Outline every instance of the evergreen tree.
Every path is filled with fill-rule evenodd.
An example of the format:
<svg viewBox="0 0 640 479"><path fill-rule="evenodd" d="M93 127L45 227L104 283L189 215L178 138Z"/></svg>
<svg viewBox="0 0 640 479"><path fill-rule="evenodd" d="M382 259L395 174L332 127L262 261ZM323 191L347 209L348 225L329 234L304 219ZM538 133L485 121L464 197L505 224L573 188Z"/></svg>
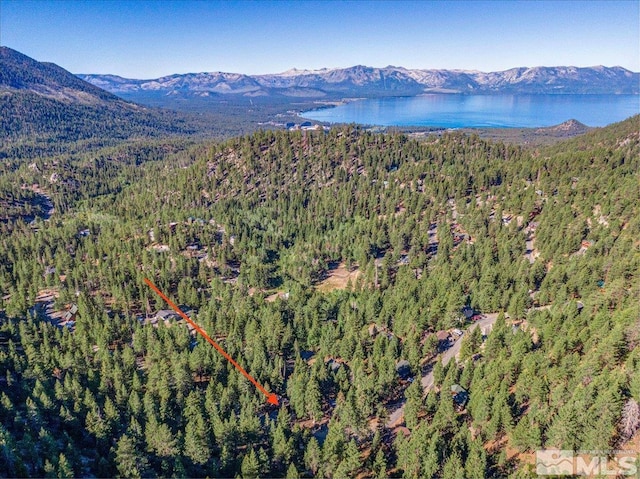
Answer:
<svg viewBox="0 0 640 479"><path fill-rule="evenodd" d="M418 425L418 415L421 411L422 405L422 397L423 389L420 381L415 379L405 391L406 402L404 412L405 421L408 428L412 430Z"/></svg>
<svg viewBox="0 0 640 479"><path fill-rule="evenodd" d="M295 466L292 462L287 469L286 475L286 479L297 479L300 477L298 471Z"/></svg>
<svg viewBox="0 0 640 479"><path fill-rule="evenodd" d="M305 465L314 477L316 475L320 467L322 459L322 451L315 437L311 437L311 438L307 444L306 449L304 453L304 461Z"/></svg>
<svg viewBox="0 0 640 479"><path fill-rule="evenodd" d="M115 454L116 467L119 475L126 478L138 478L145 477L148 465L147 459L142 452L138 450L134 440L126 434L120 437L117 443Z"/></svg>
<svg viewBox="0 0 640 479"><path fill-rule="evenodd" d="M241 474L243 478L255 478L259 477L260 467L257 456L254 449L252 447L247 454L243 457L241 465Z"/></svg>
<svg viewBox="0 0 640 479"><path fill-rule="evenodd" d="M58 461L57 472L57 477L61 479L70 479L75 477L75 475L71 465L63 453L60 453Z"/></svg>

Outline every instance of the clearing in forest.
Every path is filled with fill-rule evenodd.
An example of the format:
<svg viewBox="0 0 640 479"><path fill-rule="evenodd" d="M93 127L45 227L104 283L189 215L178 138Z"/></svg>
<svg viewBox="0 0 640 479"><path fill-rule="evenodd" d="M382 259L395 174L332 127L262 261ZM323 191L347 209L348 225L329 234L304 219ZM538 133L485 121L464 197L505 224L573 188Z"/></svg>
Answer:
<svg viewBox="0 0 640 479"><path fill-rule="evenodd" d="M329 292L335 290L345 290L350 280L353 286L361 272L356 268L350 271L346 267L345 263L341 262L335 268L330 268L325 279L317 285L317 289L322 292Z"/></svg>

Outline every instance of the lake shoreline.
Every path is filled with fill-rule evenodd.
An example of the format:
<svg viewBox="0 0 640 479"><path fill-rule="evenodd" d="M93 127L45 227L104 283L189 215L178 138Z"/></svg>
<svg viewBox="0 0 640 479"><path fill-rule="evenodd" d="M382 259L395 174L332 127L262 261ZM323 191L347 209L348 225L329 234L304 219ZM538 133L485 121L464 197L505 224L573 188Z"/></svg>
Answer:
<svg viewBox="0 0 640 479"><path fill-rule="evenodd" d="M324 102L316 108L297 113L300 118L326 124L358 124L372 127L425 128L448 129L481 128L499 129L510 128L548 128L572 119L593 127L606 126L639 113L640 96L621 94L536 94L532 95L445 93L426 93L415 96L407 96L372 98L349 98Z"/></svg>

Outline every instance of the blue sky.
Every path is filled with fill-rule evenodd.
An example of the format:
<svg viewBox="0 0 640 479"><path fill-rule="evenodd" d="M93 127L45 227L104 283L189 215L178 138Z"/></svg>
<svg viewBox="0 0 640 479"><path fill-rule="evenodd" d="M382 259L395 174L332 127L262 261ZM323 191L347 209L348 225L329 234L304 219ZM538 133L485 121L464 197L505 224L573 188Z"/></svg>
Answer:
<svg viewBox="0 0 640 479"><path fill-rule="evenodd" d="M518 66L594 65L619 66L640 72L640 4L637 0L619 1L425 1L234 1L70 0L0 0L0 44L13 48L40 61L51 61L75 73L112 73L131 78L152 78L174 73L221 71L253 74L278 72L293 68L345 67L360 64L371 66L395 65L410 68L453 68L495 71Z"/></svg>

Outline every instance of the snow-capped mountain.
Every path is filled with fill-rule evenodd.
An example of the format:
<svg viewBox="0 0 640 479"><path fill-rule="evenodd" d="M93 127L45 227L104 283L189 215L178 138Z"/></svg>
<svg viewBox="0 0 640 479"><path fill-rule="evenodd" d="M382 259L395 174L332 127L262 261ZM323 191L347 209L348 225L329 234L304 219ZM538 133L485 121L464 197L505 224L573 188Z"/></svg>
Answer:
<svg viewBox="0 0 640 479"><path fill-rule="evenodd" d="M113 93L157 92L170 93L178 92L223 94L305 96L305 91L310 96L361 96L414 95L433 92L470 93L506 93L623 94L640 94L640 75L620 67L607 67L601 66L581 68L577 67L521 67L498 72L487 72L456 70L410 69L391 66L380 68L358 65L353 67L315 70L301 70L293 69L277 74L249 75L221 72L177 74L149 80L127 79L112 75L77 75L82 79Z"/></svg>

